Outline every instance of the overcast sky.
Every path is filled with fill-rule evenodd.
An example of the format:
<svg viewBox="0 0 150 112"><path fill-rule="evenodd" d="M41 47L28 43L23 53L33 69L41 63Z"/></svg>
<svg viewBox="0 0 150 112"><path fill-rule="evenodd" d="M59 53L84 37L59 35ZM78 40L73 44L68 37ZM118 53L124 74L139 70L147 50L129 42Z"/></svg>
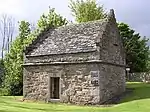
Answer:
<svg viewBox="0 0 150 112"><path fill-rule="evenodd" d="M73 18L71 15L69 8L68 9L69 0L0 0L0 14L2 14L4 13L12 15L16 20L27 20L31 22L36 23L36 20L39 19L40 15L43 13L48 11L48 7L50 6L56 9L56 11L65 17L69 20L73 20ZM124 22L128 24L134 29L138 32L143 36L145 36L150 37L150 0L98 0L98 2L104 5L105 9L109 10L109 9L113 8L115 11L116 17L118 22Z"/></svg>

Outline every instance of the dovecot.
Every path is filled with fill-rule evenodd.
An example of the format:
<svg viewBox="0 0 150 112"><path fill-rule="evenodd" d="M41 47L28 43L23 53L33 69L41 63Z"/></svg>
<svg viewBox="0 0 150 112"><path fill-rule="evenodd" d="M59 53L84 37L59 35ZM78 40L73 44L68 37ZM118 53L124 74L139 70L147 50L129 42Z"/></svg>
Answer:
<svg viewBox="0 0 150 112"><path fill-rule="evenodd" d="M54 29L50 29L44 32L37 37L25 50L24 63L23 91L24 99L31 100L43 100L52 102L55 101L78 104L101 104L120 94L125 91L125 54L122 41L119 34L114 13L111 9L110 12L105 19L78 24L75 24L64 26Z"/></svg>

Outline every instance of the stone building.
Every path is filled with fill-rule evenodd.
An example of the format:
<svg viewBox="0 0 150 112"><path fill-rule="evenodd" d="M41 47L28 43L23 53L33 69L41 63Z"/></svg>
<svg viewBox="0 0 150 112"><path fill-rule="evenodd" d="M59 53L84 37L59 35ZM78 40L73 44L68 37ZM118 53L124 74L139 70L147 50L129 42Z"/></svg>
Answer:
<svg viewBox="0 0 150 112"><path fill-rule="evenodd" d="M69 103L80 104L101 104L125 91L125 57L122 40L119 35L115 17L113 9L111 10L106 19L84 23L71 25L60 27L56 29L52 29L45 32L38 36L36 40L26 48L25 52L24 67L24 84L23 91L24 99L34 100L57 101Z"/></svg>

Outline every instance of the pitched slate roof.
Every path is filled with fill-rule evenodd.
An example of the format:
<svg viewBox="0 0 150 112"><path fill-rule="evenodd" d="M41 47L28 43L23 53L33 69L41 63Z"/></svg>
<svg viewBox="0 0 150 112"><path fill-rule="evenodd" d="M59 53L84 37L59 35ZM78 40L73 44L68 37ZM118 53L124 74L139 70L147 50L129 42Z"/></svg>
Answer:
<svg viewBox="0 0 150 112"><path fill-rule="evenodd" d="M99 43L101 39L107 23L108 22L107 19L103 19L105 20L101 20L84 23L79 24L75 24L66 26L60 27L56 29L50 30L45 33L44 33L37 38L33 44L26 48L26 54L29 55L47 55L56 54L73 53L84 52L95 51L96 49L96 44L98 41Z"/></svg>

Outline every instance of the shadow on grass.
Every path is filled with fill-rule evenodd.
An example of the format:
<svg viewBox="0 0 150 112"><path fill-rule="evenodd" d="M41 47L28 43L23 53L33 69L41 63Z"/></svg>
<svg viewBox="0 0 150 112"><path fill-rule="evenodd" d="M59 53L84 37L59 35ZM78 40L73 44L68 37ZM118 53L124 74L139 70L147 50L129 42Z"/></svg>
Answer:
<svg viewBox="0 0 150 112"><path fill-rule="evenodd" d="M150 97L150 84L146 83L138 82L128 82L126 88L126 90L123 94L116 96L113 98L103 103L106 105L109 104L107 105L111 105L123 103L131 101L145 99L149 99Z"/></svg>
<svg viewBox="0 0 150 112"><path fill-rule="evenodd" d="M123 97L120 101L119 103L122 103L131 101L145 99L149 99L150 97L150 84L146 83L134 82L130 82L128 83L127 84L127 90L126 88L127 91L125 95L124 97L123 95Z"/></svg>

